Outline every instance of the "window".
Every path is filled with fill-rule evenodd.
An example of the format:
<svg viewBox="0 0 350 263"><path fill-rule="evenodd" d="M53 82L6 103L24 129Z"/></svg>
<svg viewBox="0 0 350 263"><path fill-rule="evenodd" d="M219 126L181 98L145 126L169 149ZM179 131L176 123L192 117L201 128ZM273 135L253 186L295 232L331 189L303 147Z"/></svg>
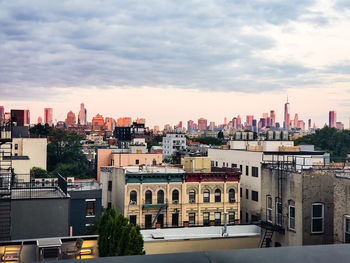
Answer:
<svg viewBox="0 0 350 263"><path fill-rule="evenodd" d="M252 191L252 200L258 202L258 192L253 190Z"/></svg>
<svg viewBox="0 0 350 263"><path fill-rule="evenodd" d="M108 191L112 191L112 181L108 181Z"/></svg>
<svg viewBox="0 0 350 263"><path fill-rule="evenodd" d="M242 174L243 169L243 165L240 165L240 170Z"/></svg>
<svg viewBox="0 0 350 263"><path fill-rule="evenodd" d="M94 208L94 201L87 201L86 204L86 215L89 216L95 215Z"/></svg>
<svg viewBox="0 0 350 263"><path fill-rule="evenodd" d="M218 162L216 160L216 167L218 167Z"/></svg>
<svg viewBox="0 0 350 263"><path fill-rule="evenodd" d="M111 202L108 202L107 207L107 209L111 209L112 205Z"/></svg>
<svg viewBox="0 0 350 263"><path fill-rule="evenodd" d="M247 188L246 191L246 199L249 199L249 192Z"/></svg>
<svg viewBox="0 0 350 263"><path fill-rule="evenodd" d="M15 150L18 150L18 144L15 144Z"/></svg>
<svg viewBox="0 0 350 263"><path fill-rule="evenodd" d="M132 205L136 205L137 203L137 192L134 190L130 192L130 204Z"/></svg>
<svg viewBox="0 0 350 263"><path fill-rule="evenodd" d="M210 222L210 213L208 212L204 212L203 215L203 225L205 226L209 226Z"/></svg>
<svg viewBox="0 0 350 263"><path fill-rule="evenodd" d="M252 176L254 177L258 177L258 167L252 167Z"/></svg>
<svg viewBox="0 0 350 263"><path fill-rule="evenodd" d="M249 168L250 167L246 166L246 170L245 173L247 177L249 174Z"/></svg>
<svg viewBox="0 0 350 263"><path fill-rule="evenodd" d="M344 243L350 243L350 215L345 215L344 218Z"/></svg>
<svg viewBox="0 0 350 263"><path fill-rule="evenodd" d="M240 187L240 197L242 197L242 187Z"/></svg>
<svg viewBox="0 0 350 263"><path fill-rule="evenodd" d="M215 192L215 202L221 202L221 190L220 189L216 189Z"/></svg>
<svg viewBox="0 0 350 263"><path fill-rule="evenodd" d="M216 212L214 213L215 217L215 225L221 225L221 212Z"/></svg>
<svg viewBox="0 0 350 263"><path fill-rule="evenodd" d="M174 204L180 203L179 202L179 191L177 190L173 190L172 195L172 200Z"/></svg>
<svg viewBox="0 0 350 263"><path fill-rule="evenodd" d="M267 222L273 223L272 222L272 198L269 194L266 198L266 218Z"/></svg>
<svg viewBox="0 0 350 263"><path fill-rule="evenodd" d="M195 213L189 213L189 225L193 226L194 224L195 226Z"/></svg>
<svg viewBox="0 0 350 263"><path fill-rule="evenodd" d="M195 203L195 196L196 194L194 190L190 190L189 195L189 203Z"/></svg>
<svg viewBox="0 0 350 263"><path fill-rule="evenodd" d="M223 167L225 167L225 162L223 162Z"/></svg>
<svg viewBox="0 0 350 263"><path fill-rule="evenodd" d="M249 222L249 215L246 211L246 222Z"/></svg>
<svg viewBox="0 0 350 263"><path fill-rule="evenodd" d="M289 205L288 222L288 228L292 230L295 230L295 206Z"/></svg>
<svg viewBox="0 0 350 263"><path fill-rule="evenodd" d="M235 212L229 212L228 217L228 223L230 224L234 224L235 222Z"/></svg>
<svg viewBox="0 0 350 263"><path fill-rule="evenodd" d="M203 197L203 202L206 203L210 202L210 194L209 190L204 190Z"/></svg>
<svg viewBox="0 0 350 263"><path fill-rule="evenodd" d="M137 158L135 162L137 164L139 164L139 160Z"/></svg>
<svg viewBox="0 0 350 263"><path fill-rule="evenodd" d="M155 159L153 159L152 164L153 166L157 165L157 163Z"/></svg>
<svg viewBox="0 0 350 263"><path fill-rule="evenodd" d="M163 204L164 202L164 192L163 190L159 190L157 193L157 203L159 204Z"/></svg>
<svg viewBox="0 0 350 263"><path fill-rule="evenodd" d="M312 205L312 233L323 233L324 223L324 204L320 203L315 203L313 204Z"/></svg>
<svg viewBox="0 0 350 263"><path fill-rule="evenodd" d="M232 163L231 166L232 168L236 168L237 166L237 164Z"/></svg>
<svg viewBox="0 0 350 263"><path fill-rule="evenodd" d="M276 214L276 225L280 225L281 227L282 223L282 205L278 200L276 197L276 212L275 210Z"/></svg>
<svg viewBox="0 0 350 263"><path fill-rule="evenodd" d="M235 190L234 189L230 189L229 192L229 201L230 203L234 203L235 201Z"/></svg>
<svg viewBox="0 0 350 263"><path fill-rule="evenodd" d="M152 192L149 190L148 189L145 193L145 203L148 204L152 204Z"/></svg>
<svg viewBox="0 0 350 263"><path fill-rule="evenodd" d="M136 226L136 222L137 216L135 215L130 215L129 220L131 225L132 223L135 227Z"/></svg>

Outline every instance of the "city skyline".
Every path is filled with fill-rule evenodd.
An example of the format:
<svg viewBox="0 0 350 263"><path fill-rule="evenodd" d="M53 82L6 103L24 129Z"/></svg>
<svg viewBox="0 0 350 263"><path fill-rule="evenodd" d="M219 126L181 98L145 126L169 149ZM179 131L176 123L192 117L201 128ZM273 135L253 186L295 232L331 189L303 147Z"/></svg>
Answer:
<svg viewBox="0 0 350 263"><path fill-rule="evenodd" d="M143 3L104 1L100 5L94 1L62 1L48 5L40 1L23 2L14 0L3 3L0 24L5 26L0 47L1 61L0 104L12 108L30 108L32 112L31 121L42 115L42 107L54 107L54 119L64 119L67 112L72 109L78 117L77 105L84 100L90 117L99 113L105 116L143 116L154 124L176 123L181 120L204 117L218 123L226 116L258 114L274 109L277 119L281 120L286 93L292 102L291 115L298 111L300 119L314 119L318 127L324 125L328 109L337 110L338 118L347 125L350 114L349 69L350 56L347 44L350 40L350 35L344 34L350 26L349 7L345 1L329 1L267 2L261 1L211 2L204 4L190 1L175 3L168 1Z"/></svg>

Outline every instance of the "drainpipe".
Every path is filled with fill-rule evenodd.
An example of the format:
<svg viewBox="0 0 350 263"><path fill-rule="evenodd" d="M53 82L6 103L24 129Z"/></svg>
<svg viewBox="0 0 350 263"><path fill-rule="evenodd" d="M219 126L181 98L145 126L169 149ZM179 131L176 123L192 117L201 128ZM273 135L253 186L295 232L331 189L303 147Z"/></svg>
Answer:
<svg viewBox="0 0 350 263"><path fill-rule="evenodd" d="M227 229L227 214L229 213L225 212L224 213L224 227L222 232L222 236L228 236Z"/></svg>

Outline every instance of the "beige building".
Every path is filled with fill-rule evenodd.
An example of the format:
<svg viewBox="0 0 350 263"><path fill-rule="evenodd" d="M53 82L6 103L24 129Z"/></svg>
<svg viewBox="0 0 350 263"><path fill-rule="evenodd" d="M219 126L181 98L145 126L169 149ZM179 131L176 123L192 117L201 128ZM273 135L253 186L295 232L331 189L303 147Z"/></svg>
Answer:
<svg viewBox="0 0 350 263"><path fill-rule="evenodd" d="M236 167L240 169L242 173L240 182L241 204L241 222L249 223L252 222L258 222L260 219L260 213L262 196L261 195L261 169L263 162L272 162L275 155L275 153L282 153L286 161L287 160L297 160L302 166L304 160L308 161L308 165L323 163L323 152L308 151L304 151L299 147L294 147L294 141L262 141L236 140L228 142L228 146L221 148L223 149L212 148L208 149L208 156L212 161L212 167ZM305 157L311 157L307 159Z"/></svg>
<svg viewBox="0 0 350 263"><path fill-rule="evenodd" d="M211 172L211 159L208 157L185 157L181 159L181 163L183 166L185 171L188 172L207 172L205 173Z"/></svg>
<svg viewBox="0 0 350 263"><path fill-rule="evenodd" d="M240 172L191 173L187 173L182 169L171 167L160 167L158 166L146 167L135 166L118 168L104 167L101 168L101 181L103 189L102 204L105 207L109 207L114 206L118 212L122 213L132 222L141 226L141 228L164 227L192 226L203 225L222 225L224 222L224 215L227 214L227 219L229 224L239 224L239 208L240 210L239 186Z"/></svg>

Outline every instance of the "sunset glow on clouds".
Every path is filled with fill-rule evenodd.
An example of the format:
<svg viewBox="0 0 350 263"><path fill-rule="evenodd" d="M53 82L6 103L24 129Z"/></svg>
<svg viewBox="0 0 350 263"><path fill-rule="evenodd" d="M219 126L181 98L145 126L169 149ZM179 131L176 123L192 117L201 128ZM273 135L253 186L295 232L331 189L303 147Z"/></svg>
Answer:
<svg viewBox="0 0 350 263"><path fill-rule="evenodd" d="M283 104L289 94L292 114L296 112L305 120L311 118L321 127L327 120L328 109L337 109L339 119L347 126L350 115L350 54L349 50L350 4L346 1L190 1L89 1L85 0L65 1L14 1L0 1L0 104L8 108L31 108L32 122L49 106L54 107L54 118L62 121L69 110L78 111L80 102L85 102L89 118L98 113L116 118L121 116L146 117L149 124L164 124L204 117L221 124L224 117L231 118L235 115L255 114L258 119L263 111L276 110L278 121L282 120Z"/></svg>

